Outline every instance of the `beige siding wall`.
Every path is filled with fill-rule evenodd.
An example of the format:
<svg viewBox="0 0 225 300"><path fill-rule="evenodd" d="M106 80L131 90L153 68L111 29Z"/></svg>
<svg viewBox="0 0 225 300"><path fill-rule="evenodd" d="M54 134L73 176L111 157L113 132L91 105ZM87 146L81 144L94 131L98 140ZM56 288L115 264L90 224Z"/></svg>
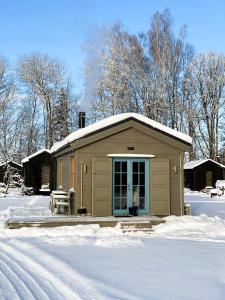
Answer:
<svg viewBox="0 0 225 300"><path fill-rule="evenodd" d="M83 206L87 208L88 213L95 215L108 215L112 213L112 169L109 167L108 176L105 174L99 175L97 179L94 164L97 160L100 164L101 158L105 161L109 161L109 165L112 166L112 159L107 157L108 154L117 154L121 153L138 154L154 154L157 159L167 159L169 168L168 180L169 188L169 195L170 203L166 206L170 208L170 214L178 215L182 214L183 208L183 151L171 146L168 142L168 138L166 143L161 139L156 138L157 134L146 127L138 125L137 128L130 128L83 147L75 150L75 191L76 195L75 212L81 204L81 196L82 194ZM63 175L63 188L67 190L69 179L69 160L70 156L69 154L57 159L58 162L62 158L64 162ZM150 198L150 214L154 215L158 214L162 215L157 207L153 206ZM151 184L150 189L154 180L158 181L163 179L152 177L151 160L150 161L150 180ZM81 192L81 172L82 174L83 186ZM127 147L134 147L135 150L127 150ZM105 188L99 184L103 180ZM103 201L102 204L99 202L94 206L95 201ZM57 187L58 185L59 176L57 176ZM160 193L158 188L159 197L163 197ZM102 188L102 193L100 192Z"/></svg>
<svg viewBox="0 0 225 300"><path fill-rule="evenodd" d="M157 215L165 216L170 214L171 205L170 196L170 176L169 159L167 158L155 158L151 160L150 171L151 176L150 177L150 214L152 211L152 214Z"/></svg>
<svg viewBox="0 0 225 300"><path fill-rule="evenodd" d="M56 178L56 187L58 190L60 183L60 159L57 159L56 162L56 175L57 173Z"/></svg>
<svg viewBox="0 0 225 300"><path fill-rule="evenodd" d="M57 188L60 188L61 184L64 190L68 190L69 186L69 156L65 155L57 159L57 182L56 184Z"/></svg>
<svg viewBox="0 0 225 300"><path fill-rule="evenodd" d="M112 160L109 158L93 158L92 161L92 214L95 215L101 216L110 215L112 214L112 201L109 200L112 198Z"/></svg>

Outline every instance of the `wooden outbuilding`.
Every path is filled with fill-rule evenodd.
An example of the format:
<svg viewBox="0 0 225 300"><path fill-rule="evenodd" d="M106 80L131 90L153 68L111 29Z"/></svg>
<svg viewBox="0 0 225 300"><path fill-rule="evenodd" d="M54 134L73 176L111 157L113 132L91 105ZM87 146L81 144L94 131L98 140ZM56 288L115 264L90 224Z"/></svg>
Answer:
<svg viewBox="0 0 225 300"><path fill-rule="evenodd" d="M24 180L25 186L34 188L35 193L39 193L42 186L46 186L45 187L49 186L50 191L54 189L54 173L55 171L54 166L54 160L49 150L47 149L42 149L27 157L22 160L23 167L24 171Z"/></svg>
<svg viewBox="0 0 225 300"><path fill-rule="evenodd" d="M128 216L132 210L138 208L138 215L145 215L166 216L171 214L176 215L184 215L183 182L183 164L184 152L190 150L192 141L190 137L180 132L171 129L142 115L134 113L125 113L109 117L72 133L61 142L57 143L51 148L51 152L57 160L57 166L56 187L67 191L72 187L75 191L74 213L85 212L89 215L97 217L102 216Z"/></svg>
<svg viewBox="0 0 225 300"><path fill-rule="evenodd" d="M7 170L8 165L9 166L11 170L14 175L18 174L18 175L22 176L23 172L23 168L22 165L19 164L13 161L7 161L7 162L0 164L0 182L2 182L6 181L5 175Z"/></svg>
<svg viewBox="0 0 225 300"><path fill-rule="evenodd" d="M196 160L190 161L184 164L184 186L193 190L199 191L203 189L207 186L210 186L215 187L215 184L217 180L224 180L225 178L225 166L211 159L206 159L202 160Z"/></svg>

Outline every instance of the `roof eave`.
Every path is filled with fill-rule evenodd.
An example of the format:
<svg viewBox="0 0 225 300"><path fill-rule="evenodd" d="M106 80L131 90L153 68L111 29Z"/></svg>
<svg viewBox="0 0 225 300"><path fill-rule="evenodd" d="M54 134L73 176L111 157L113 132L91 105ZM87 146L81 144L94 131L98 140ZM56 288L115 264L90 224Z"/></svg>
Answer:
<svg viewBox="0 0 225 300"><path fill-rule="evenodd" d="M33 155L33 154L29 156L24 158L21 162L22 162L22 165L29 162L31 160L39 156L39 155L43 155L41 154L46 153L51 154L51 153L48 149L44 149L44 150L37 154L38 155Z"/></svg>

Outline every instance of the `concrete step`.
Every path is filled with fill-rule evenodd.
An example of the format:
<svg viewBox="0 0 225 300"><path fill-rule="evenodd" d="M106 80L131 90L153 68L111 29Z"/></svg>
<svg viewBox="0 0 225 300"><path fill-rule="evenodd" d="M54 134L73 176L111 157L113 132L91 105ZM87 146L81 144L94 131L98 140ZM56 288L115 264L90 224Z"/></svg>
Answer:
<svg viewBox="0 0 225 300"><path fill-rule="evenodd" d="M119 222L121 230L122 229L145 229L143 228L147 229L151 229L152 227L152 226L151 222L147 221L129 221L125 222Z"/></svg>
<svg viewBox="0 0 225 300"><path fill-rule="evenodd" d="M153 232L153 229L149 228L123 228L122 231L123 233L130 232L142 232L149 233Z"/></svg>

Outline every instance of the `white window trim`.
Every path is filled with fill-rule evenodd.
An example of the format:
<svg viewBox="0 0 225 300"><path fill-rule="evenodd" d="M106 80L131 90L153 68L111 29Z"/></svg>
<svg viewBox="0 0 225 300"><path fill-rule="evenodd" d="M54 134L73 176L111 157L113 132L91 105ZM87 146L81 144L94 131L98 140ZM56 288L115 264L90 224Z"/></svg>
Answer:
<svg viewBox="0 0 225 300"><path fill-rule="evenodd" d="M156 156L152 154L132 154L122 153L120 154L108 154L107 157L127 157L142 158L153 158Z"/></svg>

